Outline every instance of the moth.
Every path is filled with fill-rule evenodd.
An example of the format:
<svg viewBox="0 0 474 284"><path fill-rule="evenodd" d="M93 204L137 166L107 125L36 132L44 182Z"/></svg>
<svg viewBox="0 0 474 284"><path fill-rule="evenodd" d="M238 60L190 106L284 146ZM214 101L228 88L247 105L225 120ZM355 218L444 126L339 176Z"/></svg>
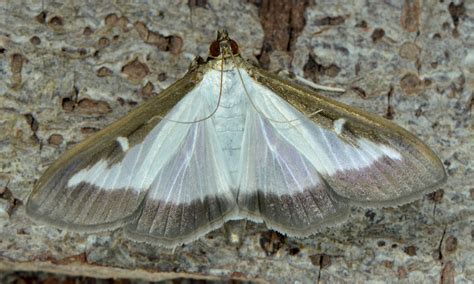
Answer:
<svg viewBox="0 0 474 284"><path fill-rule="evenodd" d="M188 243L223 225L228 220L246 219L265 223L267 227L291 236L306 237L327 226L345 219L351 206L373 207L392 206L409 202L434 189L446 179L444 167L434 152L412 134L393 123L378 116L324 97L318 92L279 77L247 62L240 56L238 44L223 30L211 45L208 60L196 59L183 78L121 119L75 146L50 166L36 184L26 204L27 214L35 220L72 231L93 232L123 228L129 238L170 247Z"/></svg>

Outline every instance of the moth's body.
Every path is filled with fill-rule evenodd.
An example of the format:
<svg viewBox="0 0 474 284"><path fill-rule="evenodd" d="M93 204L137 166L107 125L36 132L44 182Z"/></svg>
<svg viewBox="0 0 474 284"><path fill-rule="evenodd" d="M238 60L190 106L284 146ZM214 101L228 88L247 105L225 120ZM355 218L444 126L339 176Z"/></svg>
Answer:
<svg viewBox="0 0 474 284"><path fill-rule="evenodd" d="M224 72L222 82L222 92L219 105L215 113L211 118L214 125L217 136L219 146L224 156L231 180L232 188L238 187L239 170L244 129L248 105L247 99L242 91L241 84L238 84L239 80L236 78L237 74L234 68L229 68L229 71ZM221 73L216 70L211 70L202 83L203 84L209 85L209 92L203 95L208 102L209 108L204 115L212 112L216 107L219 99L220 81Z"/></svg>
<svg viewBox="0 0 474 284"><path fill-rule="evenodd" d="M186 76L162 93L117 122L73 148L49 168L36 185L27 203L27 213L35 219L64 228L82 231L100 231L124 226L128 236L136 240L152 242L171 247L192 241L232 219L248 219L266 223L268 227L289 235L307 236L317 231L319 227L343 220L352 205L373 206L388 206L406 203L433 189L447 178L442 163L431 150L413 135L391 122L363 111L328 99L315 92L280 78L248 63L239 56L237 44L222 32L210 48L210 57L207 62L196 61Z"/></svg>

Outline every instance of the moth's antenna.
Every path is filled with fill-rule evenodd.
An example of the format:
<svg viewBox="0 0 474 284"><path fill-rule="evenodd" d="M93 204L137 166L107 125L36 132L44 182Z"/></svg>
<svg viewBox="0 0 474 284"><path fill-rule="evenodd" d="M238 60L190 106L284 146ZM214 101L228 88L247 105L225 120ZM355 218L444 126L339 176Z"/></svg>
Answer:
<svg viewBox="0 0 474 284"><path fill-rule="evenodd" d="M291 123L295 121L301 120L301 118L297 118L290 120L276 120L266 116L255 104L250 96L243 79L243 77L237 65L237 63L234 56L232 52L230 53L238 74L246 95L252 106L256 111L258 113L268 120L277 123ZM309 118L323 111L324 110L320 109L317 111L312 113L307 116Z"/></svg>
<svg viewBox="0 0 474 284"><path fill-rule="evenodd" d="M223 84L222 85L223 79L223 71L224 65L222 60L221 67L221 78L220 83L219 94L217 104L214 110L207 116L203 118L197 120L191 121L180 121L174 120L161 116L156 116L160 119L176 123L185 124L191 124L201 122L206 120L212 117L217 111L220 105L221 100L222 96Z"/></svg>
<svg viewBox="0 0 474 284"><path fill-rule="evenodd" d="M222 84L221 82L220 90L216 107L209 115L203 118L197 120L191 121L180 121L171 119L161 116L157 115L156 117L161 118L159 119L164 120L176 123L185 124L191 124L201 122L206 120L212 117L217 111L219 107L221 99L222 93Z"/></svg>
<svg viewBox="0 0 474 284"><path fill-rule="evenodd" d="M189 1L188 6L190 10L190 17L191 31L194 31L193 16L193 6Z"/></svg>

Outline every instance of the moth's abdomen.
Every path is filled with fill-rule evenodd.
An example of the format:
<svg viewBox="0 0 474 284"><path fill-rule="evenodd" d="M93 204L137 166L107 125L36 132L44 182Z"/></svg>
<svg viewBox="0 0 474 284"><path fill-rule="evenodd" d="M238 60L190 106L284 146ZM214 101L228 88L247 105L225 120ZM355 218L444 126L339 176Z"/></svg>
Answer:
<svg viewBox="0 0 474 284"><path fill-rule="evenodd" d="M223 154L232 180L232 184L236 186L240 162L240 157L245 121L245 113L241 102L237 102L238 96L223 96L220 107L219 108L214 116L214 123L219 144Z"/></svg>

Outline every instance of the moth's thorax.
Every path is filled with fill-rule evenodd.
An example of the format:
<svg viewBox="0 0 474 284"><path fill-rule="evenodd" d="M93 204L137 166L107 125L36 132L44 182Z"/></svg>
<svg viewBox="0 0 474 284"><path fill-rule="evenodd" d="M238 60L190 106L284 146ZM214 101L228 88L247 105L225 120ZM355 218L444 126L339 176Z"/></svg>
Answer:
<svg viewBox="0 0 474 284"><path fill-rule="evenodd" d="M225 158L233 185L237 186L238 173L240 162L240 158L247 105L247 99L237 70L234 68L223 72L214 70L210 70L204 80L210 80L207 83L211 85L210 91L206 94L209 106L209 111L213 111L218 104L220 88L222 83L222 91L218 108L211 119L215 128L219 145ZM246 71L240 68L240 72L246 72Z"/></svg>
<svg viewBox="0 0 474 284"><path fill-rule="evenodd" d="M212 70L219 71L223 70L226 72L236 72L235 68L238 67L242 69L245 66L249 66L245 64L245 62L242 57L238 56L233 56L233 57L222 59L214 59L206 63L205 67L204 68L208 70Z"/></svg>

